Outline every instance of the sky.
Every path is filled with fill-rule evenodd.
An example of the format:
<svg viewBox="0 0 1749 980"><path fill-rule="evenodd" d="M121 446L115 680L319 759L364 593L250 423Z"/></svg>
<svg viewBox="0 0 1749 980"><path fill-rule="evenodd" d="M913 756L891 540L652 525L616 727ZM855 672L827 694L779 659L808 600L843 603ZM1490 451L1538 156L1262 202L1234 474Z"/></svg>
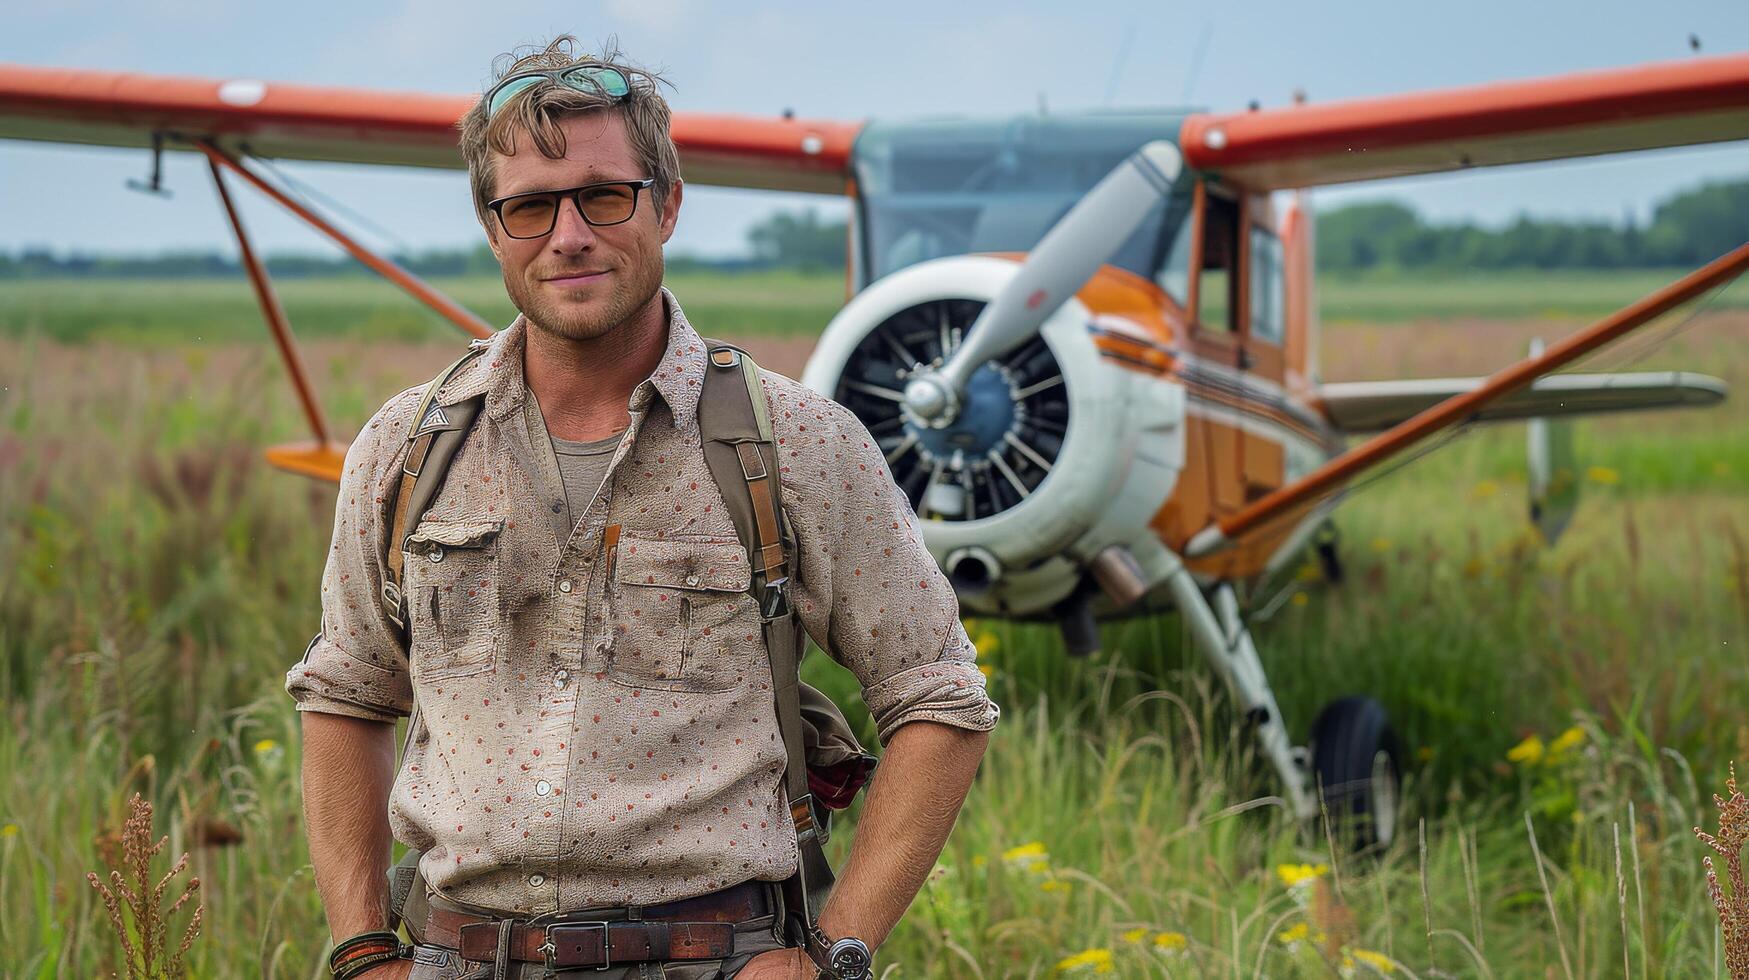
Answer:
<svg viewBox="0 0 1749 980"><path fill-rule="evenodd" d="M1699 37L1702 55L1749 51L1749 4L1744 0L1470 0L1464 4L1358 0L1192 4L1181 0L967 3L897 1L871 4L685 0L545 0L239 4L231 0L45 0L0 10L0 62L450 93L478 92L488 84L494 55L566 31L592 46L613 36L630 59L665 73L675 109L846 120L951 115L983 116L1110 107L1198 106L1220 111L1285 104L1299 88L1315 103L1690 58L1690 36ZM173 153L165 161L170 200L127 190L150 166L147 152L0 141L0 252L42 245L60 252L236 251L203 165L197 156ZM1646 221L1656 201L1711 180L1749 177L1749 143L1742 142L1320 189L1313 197L1320 208L1386 197L1406 201L1431 220L1503 224L1522 212L1548 218ZM462 172L289 163L281 168L359 216L342 222L377 247L417 250L468 246L482 240ZM816 207L827 217L843 214L842 198L689 186L671 252L727 256L744 251L746 228L776 208ZM332 251L324 240L246 189L237 194L257 246L267 253Z"/></svg>

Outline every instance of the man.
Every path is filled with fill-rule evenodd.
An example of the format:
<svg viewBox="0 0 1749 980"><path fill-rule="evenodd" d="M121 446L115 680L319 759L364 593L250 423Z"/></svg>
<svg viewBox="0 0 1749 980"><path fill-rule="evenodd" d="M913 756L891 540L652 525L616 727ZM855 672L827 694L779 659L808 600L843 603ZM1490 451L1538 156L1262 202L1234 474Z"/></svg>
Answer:
<svg viewBox="0 0 1749 980"><path fill-rule="evenodd" d="M780 889L798 861L759 611L745 593L748 558L702 456L697 409L706 348L663 282L662 246L673 233L684 194L657 79L616 60L571 57L568 36L513 63L460 124L476 209L520 317L442 386L440 405L483 392L484 406L404 551L405 639L381 601L391 540L383 517L397 491L419 387L395 396L369 423L348 452L323 588L323 630L286 680L303 717L305 815L317 881L336 943L384 929L390 835L419 850L430 914L408 926L422 941L416 965L392 959L358 973L368 977L549 976L546 966L511 949L528 919L591 910L584 918L657 931L655 912L677 905L693 920L741 907L728 956L660 961L621 957L599 976L786 980L817 975L813 960L779 936ZM948 584L923 546L916 520L873 439L850 411L782 376L762 372L780 463L780 497L798 552L788 600L812 638L857 676L886 750L845 865L817 924L825 936L879 947L937 859L996 720ZM463 920L504 939L489 956L467 960L434 938ZM392 722L418 707L397 774ZM369 936L344 949L371 955Z"/></svg>

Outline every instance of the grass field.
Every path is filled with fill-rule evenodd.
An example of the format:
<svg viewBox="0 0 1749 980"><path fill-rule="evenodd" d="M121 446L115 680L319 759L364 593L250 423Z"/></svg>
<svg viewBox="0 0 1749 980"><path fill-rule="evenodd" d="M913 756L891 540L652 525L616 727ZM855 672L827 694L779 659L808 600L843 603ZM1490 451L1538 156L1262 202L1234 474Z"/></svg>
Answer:
<svg viewBox="0 0 1749 980"><path fill-rule="evenodd" d="M182 280L0 281L0 336L35 335L69 342L99 340L138 345L266 341L255 298L246 278ZM843 277L772 272L742 276L682 275L669 277L669 286L685 297L687 315L726 336L814 336L844 301ZM456 335L446 321L375 277L279 280L274 284L291 323L302 338L363 337L392 341L428 340ZM496 326L509 323L516 313L497 278L434 279L430 282Z"/></svg>
<svg viewBox="0 0 1749 980"><path fill-rule="evenodd" d="M940 868L881 957L885 977L1219 976L1717 976L1716 931L1691 827L1708 824L1730 760L1749 758L1749 373L1749 320L1735 290L1673 332L1633 367L1698 369L1730 380L1738 398L1708 412L1584 420L1576 427L1586 498L1569 533L1550 549L1527 542L1521 428L1476 429L1425 460L1367 484L1338 515L1350 577L1339 589L1296 575L1291 598L1255 629L1291 729L1301 736L1327 699L1366 692L1385 702L1413 759L1406 830L1388 853L1362 859L1285 817L1223 695L1168 617L1107 624L1103 655L1067 662L1051 629L972 622L1004 719ZM333 509L332 488L268 472L258 448L298 433L298 418L242 283L0 283L0 491L0 976L84 978L114 969L116 945L85 872L118 866L115 835L133 790L153 799L172 855L188 850L207 910L189 960L195 976L321 977L327 946L299 818L297 724L280 679L315 627L317 583ZM1557 277L1527 283L1325 283L1324 374L1341 379L1479 372L1591 316L1604 283ZM282 287L337 426L350 430L376 403L448 359L455 341L377 284L310 282ZM837 278L675 281L698 327L709 335L800 337L826 320L842 292ZM807 674L851 703L845 675L816 654ZM490 296L490 282L457 289L464 301ZM1509 293L1530 307L1487 306ZM473 304L496 321L507 308Z"/></svg>

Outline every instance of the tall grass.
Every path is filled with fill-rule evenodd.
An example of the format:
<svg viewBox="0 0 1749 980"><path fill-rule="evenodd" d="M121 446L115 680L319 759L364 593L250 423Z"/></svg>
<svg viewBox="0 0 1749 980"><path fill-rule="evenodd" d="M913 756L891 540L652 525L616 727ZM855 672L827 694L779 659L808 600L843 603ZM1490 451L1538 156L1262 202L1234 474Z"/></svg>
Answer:
<svg viewBox="0 0 1749 980"><path fill-rule="evenodd" d="M990 621L971 624L1004 714L979 779L936 873L881 956L896 977L1045 977L1106 966L1120 976L1319 976L1389 970L1415 976L1712 976L1716 927L1694 838L1730 758L1748 759L1749 513L1740 406L1705 414L1580 423L1580 446L1601 458L1574 526L1554 548L1531 547L1522 535L1524 493L1518 429L1482 431L1361 491L1339 517L1349 580L1337 589L1293 569L1256 596L1289 595L1256 631L1290 727L1301 737L1329 698L1367 692L1387 704L1411 759L1406 825L1391 849L1365 858L1285 813L1240 724L1171 616L1107 623L1101 655L1068 661L1052 629ZM332 488L269 472L256 460L259 446L295 432L298 418L264 349L254 345L148 348L25 340L0 371L0 927L0 976L90 976L120 968L119 952L86 872L100 868L134 791L155 802L173 854L187 850L207 909L188 964L197 976L319 977L327 939L299 823L297 722L280 680L317 625L316 588L332 514ZM441 365L448 349L403 346L367 360L336 340L312 358L336 420L356 420L421 370L399 368L401 356ZM1749 357L1737 326L1685 351L1695 368L1741 378ZM807 675L853 703L848 676L816 654ZM854 812L832 841L840 856L854 833Z"/></svg>

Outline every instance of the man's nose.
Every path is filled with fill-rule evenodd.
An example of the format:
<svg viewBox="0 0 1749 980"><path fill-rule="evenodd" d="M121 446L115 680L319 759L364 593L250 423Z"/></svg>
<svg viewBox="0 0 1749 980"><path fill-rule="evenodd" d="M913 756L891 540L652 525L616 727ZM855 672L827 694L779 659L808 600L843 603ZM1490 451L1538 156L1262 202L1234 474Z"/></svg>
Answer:
<svg viewBox="0 0 1749 980"><path fill-rule="evenodd" d="M574 196L561 201L549 242L553 251L563 254L583 251L592 247L596 240L594 229L584 220Z"/></svg>

